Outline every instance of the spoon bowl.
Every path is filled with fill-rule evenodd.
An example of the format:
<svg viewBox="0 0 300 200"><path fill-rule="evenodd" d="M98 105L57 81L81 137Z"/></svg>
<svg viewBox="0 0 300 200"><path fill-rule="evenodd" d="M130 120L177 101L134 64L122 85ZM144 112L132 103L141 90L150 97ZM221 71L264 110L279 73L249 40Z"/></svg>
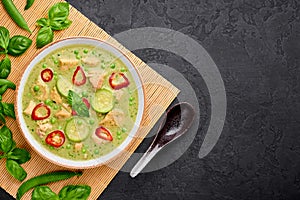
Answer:
<svg viewBox="0 0 300 200"><path fill-rule="evenodd" d="M163 121L160 126L159 130L150 146L141 158L136 164L131 171L130 176L133 178L139 174L142 170L159 151L167 145L175 140L187 132L191 125L195 117L195 112L193 107L189 103L184 102L177 104L170 108L165 115Z"/></svg>

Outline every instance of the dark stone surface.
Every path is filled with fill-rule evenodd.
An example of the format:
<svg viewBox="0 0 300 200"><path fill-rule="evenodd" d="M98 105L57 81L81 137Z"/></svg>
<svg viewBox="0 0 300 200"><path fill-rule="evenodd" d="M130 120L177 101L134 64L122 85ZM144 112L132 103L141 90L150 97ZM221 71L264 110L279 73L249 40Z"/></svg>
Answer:
<svg viewBox="0 0 300 200"><path fill-rule="evenodd" d="M273 199L300 199L300 105L299 101L300 95L300 67L300 2L296 0L162 0L153 1L147 0L88 0L84 1L74 0L69 0L70 3L111 35L134 28L151 26L168 28L179 31L197 40L209 53L217 65L221 73L225 84L228 104L226 122L221 136L217 144L211 153L203 159L198 159L198 154L207 126L207 122L200 128L194 141L188 150L174 163L158 171L142 174L133 179L127 173L121 172L117 175L100 197L99 200L148 199L183 199L187 200L206 199L220 200ZM151 49L147 49L134 52L146 62L154 61L171 66L184 74L186 78L192 85L200 99L205 98L198 89L198 81L202 77L191 69L188 63L175 55ZM145 143L136 150L143 153L149 143L148 138ZM8 199L8 196L1 192L0 199ZM204 116L210 112L204 109Z"/></svg>

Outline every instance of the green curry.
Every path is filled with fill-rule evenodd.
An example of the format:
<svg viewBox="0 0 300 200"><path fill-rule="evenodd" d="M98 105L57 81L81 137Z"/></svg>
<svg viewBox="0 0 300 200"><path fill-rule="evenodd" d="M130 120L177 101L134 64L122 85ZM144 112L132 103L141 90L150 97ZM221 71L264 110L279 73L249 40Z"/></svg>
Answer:
<svg viewBox="0 0 300 200"><path fill-rule="evenodd" d="M119 146L124 140L134 125L138 108L138 97L136 85L129 70L121 60L109 52L101 48L87 45L72 45L54 51L42 59L32 70L26 82L23 93L22 102L24 110L23 115L28 129L38 142L55 154L68 159L79 160L87 160L96 158L104 155L110 152Z"/></svg>

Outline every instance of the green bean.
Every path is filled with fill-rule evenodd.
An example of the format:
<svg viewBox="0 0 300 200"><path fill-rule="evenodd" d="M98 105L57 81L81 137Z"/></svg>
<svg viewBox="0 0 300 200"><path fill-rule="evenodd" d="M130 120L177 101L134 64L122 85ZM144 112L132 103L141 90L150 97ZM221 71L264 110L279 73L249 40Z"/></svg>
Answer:
<svg viewBox="0 0 300 200"><path fill-rule="evenodd" d="M28 32L32 33L28 26L28 25L23 17L14 4L12 0L2 0L3 5L7 12L16 24L23 29L28 31Z"/></svg>
<svg viewBox="0 0 300 200"><path fill-rule="evenodd" d="M6 85L4 85L0 87L0 95L3 95L8 88L8 86Z"/></svg>
<svg viewBox="0 0 300 200"><path fill-rule="evenodd" d="M25 6L24 10L27 10L28 9L33 5L34 1L35 0L27 0L26 6Z"/></svg>
<svg viewBox="0 0 300 200"><path fill-rule="evenodd" d="M75 176L81 176L82 174L82 172L64 171L55 171L57 172L52 172L45 174L40 175L32 178L24 182L19 188L17 192L16 199L19 200L20 200L25 193L31 189L37 186L47 184L49 183L63 180L68 179Z"/></svg>
<svg viewBox="0 0 300 200"><path fill-rule="evenodd" d="M15 90L16 89L16 85L12 82L6 79L0 79L0 87L4 85L7 85L8 88Z"/></svg>

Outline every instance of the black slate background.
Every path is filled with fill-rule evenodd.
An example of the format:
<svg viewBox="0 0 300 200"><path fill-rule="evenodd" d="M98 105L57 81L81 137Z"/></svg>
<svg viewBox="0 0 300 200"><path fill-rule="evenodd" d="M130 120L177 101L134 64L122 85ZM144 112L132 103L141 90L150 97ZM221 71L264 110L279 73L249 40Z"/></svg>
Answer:
<svg viewBox="0 0 300 200"><path fill-rule="evenodd" d="M88 0L84 1L74 0L68 1L90 19L112 35L134 28L153 26L169 28L186 34L199 42L209 53L217 65L221 73L225 84L227 96L227 115L225 125L221 136L217 144L211 153L203 159L198 158L199 151L207 125L209 108L201 108L204 116L196 137L193 143L180 159L169 166L158 171L142 174L133 179L126 173L120 172L100 197L99 200L148 199L183 199L187 200L210 199L217 200L276 199L300 199L300 135L299 130L300 112L300 86L299 82L300 76L300 0L294 0L159 0L155 1L145 0ZM153 49L146 49L133 52L147 62L153 61L171 66L183 74L195 89L199 100L205 99L205 93L197 90L202 78L186 61L172 54ZM138 148L137 152L144 152L151 139L146 139L144 143ZM0 199L11 199L1 190ZM200 107L205 105L200 103Z"/></svg>

